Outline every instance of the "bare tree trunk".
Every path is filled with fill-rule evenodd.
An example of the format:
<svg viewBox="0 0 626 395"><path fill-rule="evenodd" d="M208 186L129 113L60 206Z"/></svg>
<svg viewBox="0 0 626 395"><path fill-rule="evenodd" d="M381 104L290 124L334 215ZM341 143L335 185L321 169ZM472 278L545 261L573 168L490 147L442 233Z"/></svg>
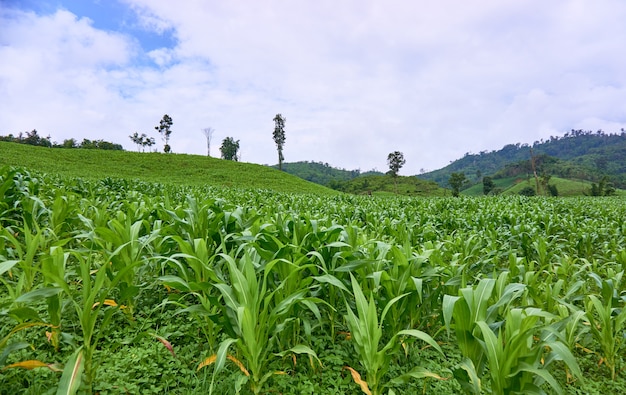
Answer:
<svg viewBox="0 0 626 395"><path fill-rule="evenodd" d="M211 157L210 152L210 144L214 130L213 128L209 127L207 128L202 129L202 131L206 138L207 142L207 156Z"/></svg>
<svg viewBox="0 0 626 395"><path fill-rule="evenodd" d="M532 148L530 148L531 160L531 165L534 176L536 183L537 195L540 195L541 193L540 189L540 185L536 170L535 163L535 156L534 156Z"/></svg>

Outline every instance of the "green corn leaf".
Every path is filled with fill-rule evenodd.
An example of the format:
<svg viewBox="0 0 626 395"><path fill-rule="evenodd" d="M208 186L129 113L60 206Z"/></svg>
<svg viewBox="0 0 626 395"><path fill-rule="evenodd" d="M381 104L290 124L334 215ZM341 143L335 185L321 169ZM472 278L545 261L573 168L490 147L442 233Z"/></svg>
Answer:
<svg viewBox="0 0 626 395"><path fill-rule="evenodd" d="M448 332L448 337L450 334L450 326L453 315L454 307L457 302L460 298L459 296L454 296L446 294L443 297L442 308L442 312L445 326Z"/></svg>
<svg viewBox="0 0 626 395"><path fill-rule="evenodd" d="M398 336L402 335L411 336L417 339L421 340L425 342L434 348L442 354L444 354L442 350L435 340L429 335L423 331L412 329L404 330L398 332Z"/></svg>
<svg viewBox="0 0 626 395"><path fill-rule="evenodd" d="M40 288L26 293L18 297L14 302L21 303L31 303L37 301L41 301L47 298L58 294L64 290L59 287L43 287L45 288Z"/></svg>
<svg viewBox="0 0 626 395"><path fill-rule="evenodd" d="M168 275L164 276L161 276L157 279L166 285L177 290L190 293L191 289L188 283L180 277L172 275Z"/></svg>
<svg viewBox="0 0 626 395"><path fill-rule="evenodd" d="M69 395L76 394L81 384L81 378L84 367L83 349L80 346L70 358L66 364L61 377L59 386L57 390L57 395Z"/></svg>
<svg viewBox="0 0 626 395"><path fill-rule="evenodd" d="M8 261L1 262L0 265L0 275L1 275L10 270L17 264L21 261L17 260L6 260Z"/></svg>
<svg viewBox="0 0 626 395"><path fill-rule="evenodd" d="M275 354L278 356L283 357L286 355L290 353L301 354L306 354L314 358L318 362L320 366L323 366L316 353L309 347L305 345L300 344L282 352Z"/></svg>
<svg viewBox="0 0 626 395"><path fill-rule="evenodd" d="M406 384L412 379L432 378L440 380L446 380L443 377L433 372L422 367L416 367L409 371L391 380L391 384Z"/></svg>
<svg viewBox="0 0 626 395"><path fill-rule="evenodd" d="M476 371L476 369L471 359L466 358L458 364L456 369L452 372L454 376L464 390L468 393L472 393L476 395L481 395L481 381Z"/></svg>
<svg viewBox="0 0 626 395"><path fill-rule="evenodd" d="M321 276L314 276L313 278L317 281L321 283L327 283L339 288L344 291L349 293L348 289L343 282L336 277L330 274L325 274Z"/></svg>
<svg viewBox="0 0 626 395"><path fill-rule="evenodd" d="M516 371L511 374L510 377L517 375L521 371L525 371L531 373L537 377L539 377L549 384L558 394L563 394L563 390L556 380L547 370L543 369L536 368L524 362L521 362L519 370ZM519 392L527 393L522 387Z"/></svg>

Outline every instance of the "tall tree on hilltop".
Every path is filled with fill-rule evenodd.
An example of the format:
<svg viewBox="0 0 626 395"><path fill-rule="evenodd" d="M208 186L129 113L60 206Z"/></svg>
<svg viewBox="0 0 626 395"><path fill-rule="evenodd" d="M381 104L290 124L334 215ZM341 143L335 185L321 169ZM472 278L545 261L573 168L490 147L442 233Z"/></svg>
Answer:
<svg viewBox="0 0 626 395"><path fill-rule="evenodd" d="M389 166L391 175L393 176L394 180L395 193L397 194L397 181L398 173L400 169L406 162L403 153L399 151L394 151L388 155L387 161Z"/></svg>
<svg viewBox="0 0 626 395"><path fill-rule="evenodd" d="M213 128L209 127L207 128L202 129L202 131L206 138L207 144L207 156L211 157L210 152L210 145L212 137L213 134L215 130Z"/></svg>
<svg viewBox="0 0 626 395"><path fill-rule="evenodd" d="M239 148L239 140L235 140L231 137L226 137L223 141L220 148L221 154L222 159L235 161L239 160L238 154Z"/></svg>
<svg viewBox="0 0 626 395"><path fill-rule="evenodd" d="M284 125L285 127L286 118L279 113L274 117L273 121L275 122L275 126L273 134L273 138L277 146L278 152L279 166L279 170L282 170L282 163L284 159L282 151L286 140L285 136Z"/></svg>
<svg viewBox="0 0 626 395"><path fill-rule="evenodd" d="M169 115L165 114L160 122L159 126L156 126L155 129L161 134L165 144L164 147L164 152L167 153L171 152L171 148L169 144L169 139L172 132L170 128L173 124L172 118Z"/></svg>

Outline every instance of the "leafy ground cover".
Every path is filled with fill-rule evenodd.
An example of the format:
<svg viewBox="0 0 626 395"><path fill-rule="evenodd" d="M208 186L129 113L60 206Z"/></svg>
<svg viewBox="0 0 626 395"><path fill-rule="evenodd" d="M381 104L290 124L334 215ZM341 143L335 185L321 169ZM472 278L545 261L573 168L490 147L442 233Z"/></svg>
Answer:
<svg viewBox="0 0 626 395"><path fill-rule="evenodd" d="M6 394L85 393L174 393L397 394L626 393L625 349L626 337L626 204L619 197L554 199L501 196L486 198L380 198L368 196L290 193L261 190L135 182L112 178L92 179L34 174L5 166L0 171L0 386Z"/></svg>

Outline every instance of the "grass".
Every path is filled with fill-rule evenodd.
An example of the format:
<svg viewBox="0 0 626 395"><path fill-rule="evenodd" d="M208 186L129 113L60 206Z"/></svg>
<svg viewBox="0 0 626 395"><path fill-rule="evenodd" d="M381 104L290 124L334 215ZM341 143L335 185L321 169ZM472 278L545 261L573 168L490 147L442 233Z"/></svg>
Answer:
<svg viewBox="0 0 626 395"><path fill-rule="evenodd" d="M591 182L585 180L567 179L553 176L550 180L550 185L556 185L560 197L584 196L591 188ZM518 194L523 188L530 187L536 190L536 182L534 178L529 179L520 177L509 177L505 178L493 179L496 188L499 188L503 194ZM483 187L482 183L478 183L462 191L462 194L468 196L483 196ZM626 191L617 189L616 196L626 196Z"/></svg>
<svg viewBox="0 0 626 395"><path fill-rule="evenodd" d="M212 186L234 188L266 189L281 192L313 193L320 194L336 194L331 189L309 182L267 166L223 160L204 156L180 154L145 153L123 151L115 151L51 148L39 147L7 142L0 142L0 166L7 165L20 167L39 172L64 176L96 180L109 177L177 185L200 186Z"/></svg>
<svg viewBox="0 0 626 395"><path fill-rule="evenodd" d="M394 196L398 195L409 196L437 196L442 197L450 194L449 190L439 187L435 182L422 180L413 176L399 176L395 179L389 175L369 175L367 176L361 176L348 181L342 182L339 189L345 192L356 194L371 194L379 196Z"/></svg>

